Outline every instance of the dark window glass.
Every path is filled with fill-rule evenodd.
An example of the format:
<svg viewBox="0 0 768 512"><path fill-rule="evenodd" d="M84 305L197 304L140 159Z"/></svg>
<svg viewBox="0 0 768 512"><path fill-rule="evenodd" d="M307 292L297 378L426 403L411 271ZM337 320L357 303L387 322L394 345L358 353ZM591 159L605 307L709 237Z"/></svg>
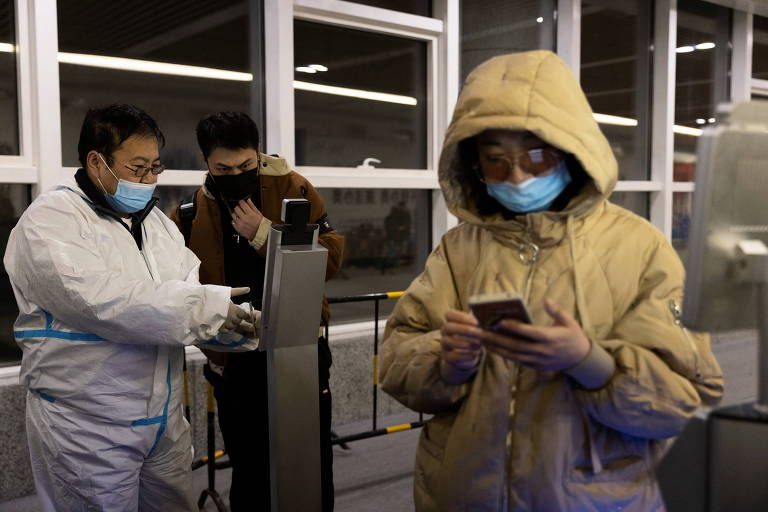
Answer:
<svg viewBox="0 0 768 512"><path fill-rule="evenodd" d="M13 335L13 325L18 315L17 304L4 266L0 264L0 366L17 365L21 358L21 351L16 342ZM6 246L10 233L24 210L31 202L31 185L0 184L0 255L5 254Z"/></svg>
<svg viewBox="0 0 768 512"><path fill-rule="evenodd" d="M651 63L652 3L645 0L633 0L622 2L611 0L585 0L582 5L581 78L582 86L604 132L608 138L619 163L619 180L647 180L649 176L649 141L651 110Z"/></svg>
<svg viewBox="0 0 768 512"><path fill-rule="evenodd" d="M330 221L334 228L347 237L342 271L326 284L326 295L333 297L379 292L402 291L408 287L413 279L423 271L426 259L431 247L431 191L407 189L319 189L326 203ZM374 316L373 302L331 305L332 324L372 320ZM395 300L381 302L380 316L388 315L394 306Z"/></svg>
<svg viewBox="0 0 768 512"><path fill-rule="evenodd" d="M0 155L19 155L19 125L18 108L16 34L14 0L0 0Z"/></svg>
<svg viewBox="0 0 768 512"><path fill-rule="evenodd" d="M364 4L370 6L408 13L428 17L432 16L432 4L431 0L348 0L354 3Z"/></svg>
<svg viewBox="0 0 768 512"><path fill-rule="evenodd" d="M461 4L461 70L463 80L478 65L495 56L511 53L539 49L555 50L555 24L554 20L555 0L519 0L514 2L507 0L463 0Z"/></svg>
<svg viewBox="0 0 768 512"><path fill-rule="evenodd" d="M678 5L678 20L675 107L675 130L674 141L675 161L695 162L697 131L715 122L716 104L728 100L729 94L728 90L730 65L730 9L697 0L679 0ZM687 181L693 181L695 169L694 164Z"/></svg>
<svg viewBox="0 0 768 512"><path fill-rule="evenodd" d="M157 206L169 217L175 211L179 204L191 198L193 194L201 187L198 186L158 186L155 190L154 196L161 198ZM159 180L162 183L162 174Z"/></svg>
<svg viewBox="0 0 768 512"><path fill-rule="evenodd" d="M686 192L675 192L673 195L673 209L672 232L672 244L678 252L681 258L684 258L687 247L690 228L692 204L692 193Z"/></svg>
<svg viewBox="0 0 768 512"><path fill-rule="evenodd" d="M753 65L752 76L759 79L768 80L768 18L755 15L753 18Z"/></svg>
<svg viewBox="0 0 768 512"><path fill-rule="evenodd" d="M60 65L62 143L64 166L78 166L76 147L83 116L89 107L120 103L134 104L144 109L157 120L167 139L167 146L161 155L164 164L173 169L201 169L204 165L197 146L194 131L197 121L205 114L221 110L237 110L249 112L262 127L263 75L261 9L257 12L250 7L259 3L228 0L213 2L190 2L183 5L165 0L150 3L137 0L108 3L58 0L58 26L60 52L66 52ZM124 69L141 63L117 63L118 69L107 69L91 58L80 55L98 55L196 67L192 73L199 73L201 67L241 73L233 76L215 72L216 77L181 76L178 70L165 65L166 74ZM94 66L68 63L75 59L91 62ZM257 78L250 81L249 73Z"/></svg>
<svg viewBox="0 0 768 512"><path fill-rule="evenodd" d="M646 192L614 192L610 197L610 201L629 210L646 219L649 219L649 201L650 195Z"/></svg>
<svg viewBox="0 0 768 512"><path fill-rule="evenodd" d="M418 41L304 21L295 21L295 131L296 165L342 167L355 167L369 157L379 159L378 168L426 169L427 134L426 43ZM385 101L354 97L371 93L386 93Z"/></svg>

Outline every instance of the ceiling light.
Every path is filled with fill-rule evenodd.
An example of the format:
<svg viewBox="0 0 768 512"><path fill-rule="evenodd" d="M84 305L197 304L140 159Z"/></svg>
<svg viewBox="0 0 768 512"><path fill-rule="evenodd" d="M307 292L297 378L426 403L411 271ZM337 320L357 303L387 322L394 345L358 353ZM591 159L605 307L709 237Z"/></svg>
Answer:
<svg viewBox="0 0 768 512"><path fill-rule="evenodd" d="M0 52L11 53L15 52L15 46L11 44L7 43L0 43Z"/></svg>
<svg viewBox="0 0 768 512"><path fill-rule="evenodd" d="M711 118L709 118L708 121L710 123L715 123L716 119L713 117Z"/></svg>
<svg viewBox="0 0 768 512"><path fill-rule="evenodd" d="M317 84L293 80L293 85L295 89L320 93L329 94L393 103L415 106L417 103L417 99L412 97L378 92Z"/></svg>
<svg viewBox="0 0 768 512"><path fill-rule="evenodd" d="M328 69L326 66L318 64L310 64L308 67L313 69L317 71L324 72L328 71Z"/></svg>
<svg viewBox="0 0 768 512"><path fill-rule="evenodd" d="M58 59L61 63L120 70L202 78L207 78L240 81L252 81L253 74L204 67L183 65L170 63L113 57L59 52Z"/></svg>
<svg viewBox="0 0 768 512"><path fill-rule="evenodd" d="M593 116L596 121L601 124L606 124L622 126L638 126L638 121L634 119L623 117L604 114L597 113L593 113Z"/></svg>
<svg viewBox="0 0 768 512"><path fill-rule="evenodd" d="M315 73L318 71L317 70L311 67L303 66L299 66L301 67L296 67L295 70L299 72L310 73Z"/></svg>
<svg viewBox="0 0 768 512"><path fill-rule="evenodd" d="M676 52L679 53L689 53L695 51L695 47L693 46L684 46L676 48Z"/></svg>
<svg viewBox="0 0 768 512"><path fill-rule="evenodd" d="M697 118L696 121L697 124L701 125L706 123L707 122L706 120L701 118Z"/></svg>
<svg viewBox="0 0 768 512"><path fill-rule="evenodd" d="M693 136L698 137L704 132L700 129L681 125L674 125L673 128L674 133L685 135Z"/></svg>
<svg viewBox="0 0 768 512"><path fill-rule="evenodd" d="M705 50L712 49L716 47L716 44L712 42L706 42L695 45L695 49L698 50Z"/></svg>
<svg viewBox="0 0 768 512"><path fill-rule="evenodd" d="M539 17L536 19L537 23L543 23L544 19L543 17Z"/></svg>

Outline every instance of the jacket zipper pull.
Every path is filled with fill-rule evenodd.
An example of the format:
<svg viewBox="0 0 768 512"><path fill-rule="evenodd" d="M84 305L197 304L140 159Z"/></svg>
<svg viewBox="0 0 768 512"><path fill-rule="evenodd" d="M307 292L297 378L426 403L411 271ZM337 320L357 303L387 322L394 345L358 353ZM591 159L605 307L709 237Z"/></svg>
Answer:
<svg viewBox="0 0 768 512"><path fill-rule="evenodd" d="M518 246L518 251L517 255L521 262L527 265L535 263L538 260L540 249L537 245L531 242L526 242L528 243L523 243Z"/></svg>

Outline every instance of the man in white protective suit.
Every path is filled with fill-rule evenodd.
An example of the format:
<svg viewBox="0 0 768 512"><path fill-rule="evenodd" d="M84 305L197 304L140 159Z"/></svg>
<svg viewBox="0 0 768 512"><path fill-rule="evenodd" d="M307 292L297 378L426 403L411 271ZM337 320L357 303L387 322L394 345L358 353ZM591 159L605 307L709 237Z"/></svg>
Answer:
<svg viewBox="0 0 768 512"><path fill-rule="evenodd" d="M83 124L78 147L81 165L72 181L40 195L27 209L10 236L4 259L20 312L13 331L23 350L21 381L27 388L26 427L36 488L46 511L197 511L191 488L192 451L189 426L183 416L182 395L183 348L187 345L246 339L239 334L254 333L249 314L232 303L230 297L249 291L198 283L199 259L187 249L177 226L155 207L157 199L152 197L158 174L163 171L158 152L165 140L155 121L143 111L127 104L89 110Z"/></svg>

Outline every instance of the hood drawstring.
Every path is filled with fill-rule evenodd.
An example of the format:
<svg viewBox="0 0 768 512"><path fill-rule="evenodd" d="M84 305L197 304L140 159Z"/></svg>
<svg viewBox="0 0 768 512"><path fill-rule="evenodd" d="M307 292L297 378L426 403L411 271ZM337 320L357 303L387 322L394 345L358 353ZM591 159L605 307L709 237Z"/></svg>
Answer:
<svg viewBox="0 0 768 512"><path fill-rule="evenodd" d="M566 220L566 228L567 236L570 248L570 254L572 262L573 274L574 291L576 306L576 315L583 330L589 339L591 331L591 324L582 285L577 267L577 262L574 229L574 220L573 216L569 215ZM586 412L582 410L582 418L585 428L592 466L593 474L598 474L602 472L603 467L594 442L593 431L590 418Z"/></svg>

